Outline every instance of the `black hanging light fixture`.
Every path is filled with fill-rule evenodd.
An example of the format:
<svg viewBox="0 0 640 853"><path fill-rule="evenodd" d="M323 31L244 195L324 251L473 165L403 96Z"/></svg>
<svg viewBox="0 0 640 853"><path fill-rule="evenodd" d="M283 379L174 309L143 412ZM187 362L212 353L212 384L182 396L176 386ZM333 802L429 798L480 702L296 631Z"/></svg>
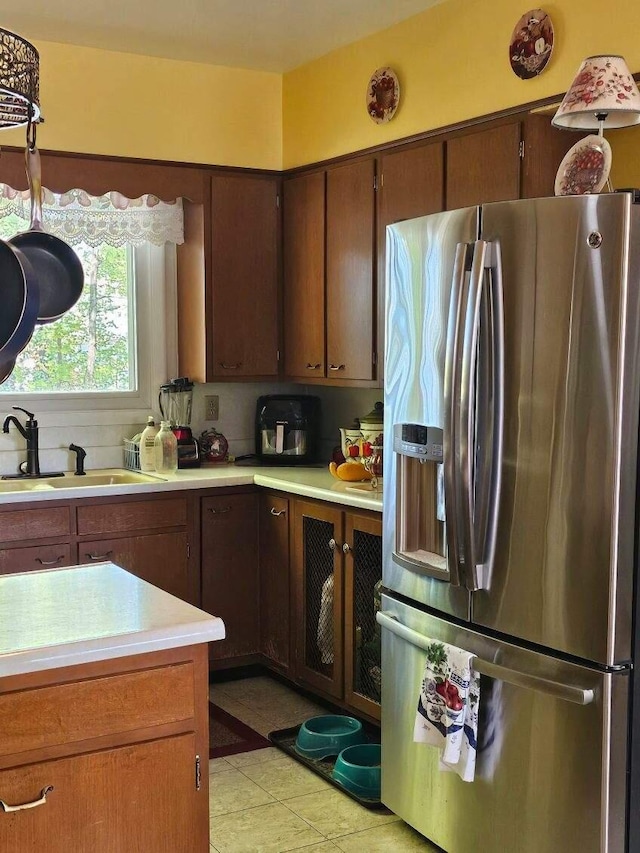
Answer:
<svg viewBox="0 0 640 853"><path fill-rule="evenodd" d="M20 36L0 27L0 129L4 129L23 126L30 122L37 122L41 120L39 101L39 53L32 44Z"/></svg>

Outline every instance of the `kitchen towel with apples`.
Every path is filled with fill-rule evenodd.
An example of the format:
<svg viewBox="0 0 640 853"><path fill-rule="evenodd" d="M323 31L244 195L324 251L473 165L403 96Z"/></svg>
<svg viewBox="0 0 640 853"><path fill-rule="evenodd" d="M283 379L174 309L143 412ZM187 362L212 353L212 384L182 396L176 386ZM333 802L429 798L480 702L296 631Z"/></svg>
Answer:
<svg viewBox="0 0 640 853"><path fill-rule="evenodd" d="M466 782L474 781L477 747L478 712L480 693L480 675L472 669L473 655L459 648L433 640L427 648L427 658L421 685L413 736L413 741L441 748L440 766L442 770L455 772Z"/></svg>

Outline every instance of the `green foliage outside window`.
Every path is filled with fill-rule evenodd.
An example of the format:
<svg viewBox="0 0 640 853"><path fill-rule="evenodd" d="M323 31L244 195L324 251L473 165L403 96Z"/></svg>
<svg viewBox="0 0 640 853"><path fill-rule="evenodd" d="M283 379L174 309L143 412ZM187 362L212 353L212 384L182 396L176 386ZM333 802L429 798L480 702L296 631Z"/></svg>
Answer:
<svg viewBox="0 0 640 853"><path fill-rule="evenodd" d="M77 304L58 321L37 327L31 341L19 356L11 375L0 388L0 393L25 392L38 393L100 391L127 391L135 386L132 370L130 319L132 308L129 254L132 249L103 244L95 248L83 243L74 247L83 265L85 280L83 292ZM0 219L0 238L6 239L27 228L28 224L14 215Z"/></svg>

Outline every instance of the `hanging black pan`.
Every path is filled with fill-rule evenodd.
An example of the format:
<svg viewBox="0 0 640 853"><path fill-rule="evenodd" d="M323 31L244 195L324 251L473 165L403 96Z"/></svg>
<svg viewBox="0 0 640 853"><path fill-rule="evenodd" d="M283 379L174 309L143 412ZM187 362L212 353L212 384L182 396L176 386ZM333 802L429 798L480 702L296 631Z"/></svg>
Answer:
<svg viewBox="0 0 640 853"><path fill-rule="evenodd" d="M30 262L22 252L8 243L0 239L0 381L4 381L11 371L15 358L26 346L31 338L37 319L39 308L39 291L37 278Z"/></svg>
<svg viewBox="0 0 640 853"><path fill-rule="evenodd" d="M33 135L27 134L26 167L31 196L31 220L29 230L11 238L10 242L28 258L36 274L40 291L40 298L37 323L44 324L53 322L66 313L78 300L82 292L84 281L84 272L78 256L66 242L44 231L42 223L41 174L40 156L35 143L35 125Z"/></svg>

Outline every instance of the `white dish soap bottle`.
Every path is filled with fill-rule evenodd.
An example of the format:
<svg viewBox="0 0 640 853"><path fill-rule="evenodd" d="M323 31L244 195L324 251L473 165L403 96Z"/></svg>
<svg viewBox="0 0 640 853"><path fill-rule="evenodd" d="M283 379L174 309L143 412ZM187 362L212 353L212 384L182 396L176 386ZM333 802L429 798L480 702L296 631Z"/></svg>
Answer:
<svg viewBox="0 0 640 853"><path fill-rule="evenodd" d="M155 469L155 437L159 431L159 427L155 423L153 416L148 416L147 425L141 434L139 443L140 451L140 470L143 472L153 472Z"/></svg>

